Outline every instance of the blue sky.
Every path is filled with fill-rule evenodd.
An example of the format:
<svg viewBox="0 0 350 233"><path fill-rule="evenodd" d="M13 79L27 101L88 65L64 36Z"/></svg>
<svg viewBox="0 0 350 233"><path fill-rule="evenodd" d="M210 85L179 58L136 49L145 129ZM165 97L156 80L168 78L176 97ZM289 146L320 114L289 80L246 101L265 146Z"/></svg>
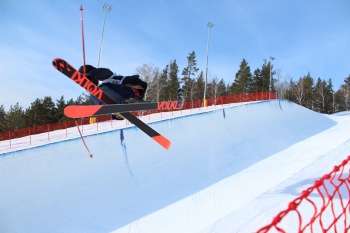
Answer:
<svg viewBox="0 0 350 233"><path fill-rule="evenodd" d="M208 36L207 22L211 21L214 25L210 32L209 67L208 78L218 77L231 84L243 58L247 60L252 72L263 64L263 60L273 56L274 69L279 71L281 80L293 78L295 81L309 72L315 80L319 77L325 80L332 78L334 90L338 90L343 81L350 73L350 0L282 0L278 1L268 0L263 1L255 0L182 0L172 1L150 0L146 1L128 0L101 1L97 0L73 0L47 1L1 0L0 5L0 21L1 25L0 42L0 63L2 90L0 94L1 103L7 109L18 102L23 108L27 108L37 98L52 97L55 102L63 95L67 101L82 94L83 90L52 67L52 60L57 57L61 57L77 68L83 63L81 23L79 7L83 5L86 62L97 66L100 48L103 21L105 13L102 9L105 2L113 7L112 12L107 13L100 66L109 68L118 73L125 75L136 74L136 68L146 64L152 64L162 70L172 60L176 59L180 72L187 64L187 56L192 50L196 52L198 69L205 71L206 51Z"/></svg>

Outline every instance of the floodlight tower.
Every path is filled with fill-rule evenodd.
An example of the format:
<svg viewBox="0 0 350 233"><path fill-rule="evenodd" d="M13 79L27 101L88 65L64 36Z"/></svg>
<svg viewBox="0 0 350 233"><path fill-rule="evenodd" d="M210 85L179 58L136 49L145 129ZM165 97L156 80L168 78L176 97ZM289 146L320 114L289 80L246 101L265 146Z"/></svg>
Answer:
<svg viewBox="0 0 350 233"><path fill-rule="evenodd" d="M269 57L270 63L269 61L270 65L269 63L270 69L270 74L269 89L269 99L270 101L270 97L272 89L272 73L271 75L272 72L271 63L274 59L275 58L271 56Z"/></svg>
<svg viewBox="0 0 350 233"><path fill-rule="evenodd" d="M98 63L98 67L100 67L100 62L102 50L102 45L104 33L104 30L106 18L107 13L108 13L112 10L112 6L109 6L106 2L103 7L103 9L105 12L103 24L102 33L100 44L100 49Z"/></svg>
<svg viewBox="0 0 350 233"><path fill-rule="evenodd" d="M207 44L206 61L206 67L205 82L204 95L203 102L203 106L206 107L207 107L206 93L207 89L207 82L208 66L208 58L209 48L210 34L210 30L214 25L214 24L210 22L209 21L207 25L208 29L208 39Z"/></svg>

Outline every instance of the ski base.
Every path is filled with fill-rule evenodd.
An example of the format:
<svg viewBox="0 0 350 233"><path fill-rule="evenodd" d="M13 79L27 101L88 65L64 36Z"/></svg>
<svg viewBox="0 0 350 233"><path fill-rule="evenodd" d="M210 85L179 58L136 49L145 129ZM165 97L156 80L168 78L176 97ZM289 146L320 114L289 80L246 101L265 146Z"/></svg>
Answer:
<svg viewBox="0 0 350 233"><path fill-rule="evenodd" d="M68 106L64 109L64 113L67 117L74 118L94 117L104 115L115 113L119 113L136 111L149 110L160 110L158 111L167 110L178 110L182 109L184 101L180 99L179 101L175 101L153 102L147 102L127 104L122 104L100 105L78 105L80 106L74 105Z"/></svg>

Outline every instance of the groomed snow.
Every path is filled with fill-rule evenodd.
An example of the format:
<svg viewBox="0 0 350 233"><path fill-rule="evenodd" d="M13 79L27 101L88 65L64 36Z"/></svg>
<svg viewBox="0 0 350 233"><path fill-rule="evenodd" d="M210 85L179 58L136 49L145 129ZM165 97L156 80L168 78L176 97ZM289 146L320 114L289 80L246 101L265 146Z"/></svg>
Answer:
<svg viewBox="0 0 350 233"><path fill-rule="evenodd" d="M329 172L349 155L350 141L350 116L346 114L328 116L314 112L293 103L282 100L269 101L227 106L209 111L196 112L167 120L151 123L152 127L172 141L172 148L167 152L137 128L132 127L86 136L85 140L94 156L91 160L79 138L19 150L0 153L0 232L13 233L81 232L88 233L143 233L166 232L170 233L253 232L269 223L275 215L286 208L288 203L300 195L300 191L311 185L324 174Z"/></svg>

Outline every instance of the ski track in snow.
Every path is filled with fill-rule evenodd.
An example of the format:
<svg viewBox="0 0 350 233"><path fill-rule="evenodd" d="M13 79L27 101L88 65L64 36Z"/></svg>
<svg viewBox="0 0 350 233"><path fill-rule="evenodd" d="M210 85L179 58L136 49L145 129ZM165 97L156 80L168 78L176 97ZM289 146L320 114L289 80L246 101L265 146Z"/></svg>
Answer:
<svg viewBox="0 0 350 233"><path fill-rule="evenodd" d="M345 113L330 116L313 112L296 104L282 100L275 100L251 103L231 105L197 111L186 111L172 119L151 122L152 127L172 141L172 147L167 152L136 127L118 128L84 137L94 156L93 160L89 158L80 139L75 138L37 146L32 146L0 152L0 232L12 233L25 232L92 232L134 233L161 232L207 233L212 232L253 232L270 223L273 217L287 207L288 203L300 195L300 191L312 185L313 181L330 171L349 155L350 137L348 130L350 123L350 115Z"/></svg>

